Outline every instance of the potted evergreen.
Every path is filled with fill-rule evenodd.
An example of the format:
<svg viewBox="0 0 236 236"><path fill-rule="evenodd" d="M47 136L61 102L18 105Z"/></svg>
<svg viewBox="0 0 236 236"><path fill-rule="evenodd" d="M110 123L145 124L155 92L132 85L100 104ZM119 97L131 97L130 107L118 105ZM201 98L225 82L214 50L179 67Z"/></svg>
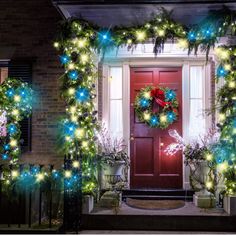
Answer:
<svg viewBox="0 0 236 236"><path fill-rule="evenodd" d="M128 176L129 158L126 151L126 146L123 139L111 136L108 130L103 126L100 131L98 142L98 155L100 164L100 186L101 190L107 190L102 196L99 203L101 207L105 207L112 208L117 212L121 204L121 190L127 186Z"/></svg>
<svg viewBox="0 0 236 236"><path fill-rule="evenodd" d="M103 126L100 131L99 135L98 144L98 156L100 161L101 167L100 173L101 177L101 188L104 189L111 188L112 185L113 189L118 183L123 182L127 182L127 176L128 168L130 163L129 158L126 151L127 147L124 142L123 138L112 137L107 129Z"/></svg>
<svg viewBox="0 0 236 236"><path fill-rule="evenodd" d="M195 140L187 144L180 135L174 130L169 131L170 136L174 138L177 142L172 144L167 147L166 152L172 155L178 151L178 150L182 150L185 158L185 162L186 166L189 166L190 171L189 180L191 188L195 191L194 200L195 205L204 208L209 208L215 206L215 195L217 188L218 183L220 179L216 170L216 163L213 157L212 152L212 148L218 140L218 132L214 129L209 129L206 135L202 136Z"/></svg>

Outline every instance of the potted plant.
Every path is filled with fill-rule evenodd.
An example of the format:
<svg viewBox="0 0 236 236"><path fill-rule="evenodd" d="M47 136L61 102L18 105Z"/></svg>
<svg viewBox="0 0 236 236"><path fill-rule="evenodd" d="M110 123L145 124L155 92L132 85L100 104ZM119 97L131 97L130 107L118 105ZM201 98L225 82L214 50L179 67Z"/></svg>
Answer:
<svg viewBox="0 0 236 236"><path fill-rule="evenodd" d="M124 142L125 141L121 138L113 137L112 138L108 130L103 126L100 131L99 135L98 144L98 154L101 166L101 170L100 170L102 177L101 183L102 181L101 187L102 189L107 188L107 184L109 189L111 186L114 188L118 182L127 182L127 176L128 168L130 163L129 158L126 151L127 147Z"/></svg>
<svg viewBox="0 0 236 236"><path fill-rule="evenodd" d="M220 177L216 170L216 163L211 153L212 146L217 142L218 138L218 132L214 129L209 129L207 133L203 136L198 139L193 141L190 143L186 143L180 135L174 130L170 130L169 133L177 142L172 144L167 147L166 152L173 155L175 153L179 150L182 150L185 158L185 165L189 166L190 172L189 179L191 188L195 191L194 202L197 206L205 208L214 207L215 205L215 195Z"/></svg>
<svg viewBox="0 0 236 236"><path fill-rule="evenodd" d="M100 131L98 141L98 155L100 162L100 188L103 190L108 190L102 196L100 200L100 207L106 207L113 208L117 212L119 207L121 204L121 190L127 186L128 178L128 170L130 161L126 151L127 148L125 144L123 139L111 136L108 130L107 130L103 124Z"/></svg>

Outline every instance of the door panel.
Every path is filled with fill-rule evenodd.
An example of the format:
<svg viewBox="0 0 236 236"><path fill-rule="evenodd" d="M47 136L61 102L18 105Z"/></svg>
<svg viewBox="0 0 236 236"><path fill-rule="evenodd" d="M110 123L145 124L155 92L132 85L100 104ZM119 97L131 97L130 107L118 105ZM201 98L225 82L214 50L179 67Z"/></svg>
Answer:
<svg viewBox="0 0 236 236"><path fill-rule="evenodd" d="M130 109L130 120L131 140L130 144L131 164L131 188L182 188L182 153L178 152L175 156L167 156L164 152L165 148L174 141L168 134L168 129L176 129L182 136L182 109L181 105L182 97L182 68L131 68L131 72L130 97L131 102ZM172 89L176 92L179 103L179 112L178 121L175 122L166 129L162 130L158 128L151 128L138 120L137 116L135 115L134 104L136 96L140 89L150 85L168 87Z"/></svg>
<svg viewBox="0 0 236 236"><path fill-rule="evenodd" d="M136 176L149 175L154 175L154 168L153 168L155 164L154 161L154 147L153 138L143 137L145 138L139 137L134 140L135 144L134 143L135 153L135 157L136 155L135 162L135 168L134 166L135 171L134 175ZM145 152L145 156L144 154Z"/></svg>

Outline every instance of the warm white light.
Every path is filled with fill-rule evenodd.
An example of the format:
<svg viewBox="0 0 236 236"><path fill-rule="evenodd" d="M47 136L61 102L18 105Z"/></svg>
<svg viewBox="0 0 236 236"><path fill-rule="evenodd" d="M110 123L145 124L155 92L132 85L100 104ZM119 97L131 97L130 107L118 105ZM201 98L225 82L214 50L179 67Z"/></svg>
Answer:
<svg viewBox="0 0 236 236"><path fill-rule="evenodd" d="M137 40L140 41L144 41L146 37L146 32L144 31L137 31L136 34Z"/></svg>
<svg viewBox="0 0 236 236"><path fill-rule="evenodd" d="M150 116L151 117L149 113L144 113L144 120L146 120L146 121L150 120Z"/></svg>
<svg viewBox="0 0 236 236"><path fill-rule="evenodd" d="M235 88L235 84L236 85L234 81L230 81L229 84L230 89L231 88Z"/></svg>
<svg viewBox="0 0 236 236"><path fill-rule="evenodd" d="M150 92L145 92L144 95L145 98L148 99L152 96L151 95Z"/></svg>
<svg viewBox="0 0 236 236"><path fill-rule="evenodd" d="M207 186L205 187L209 189L213 187L213 183L209 181L208 182L207 181L205 185Z"/></svg>
<svg viewBox="0 0 236 236"><path fill-rule="evenodd" d="M220 121L224 121L226 118L225 114L221 113L219 115L219 119Z"/></svg>
<svg viewBox="0 0 236 236"><path fill-rule="evenodd" d="M82 143L82 147L86 148L87 146L88 148L88 142L87 141L83 141Z"/></svg>
<svg viewBox="0 0 236 236"><path fill-rule="evenodd" d="M225 162L222 163L218 165L218 170L221 172L225 171L228 167L228 164Z"/></svg>
<svg viewBox="0 0 236 236"><path fill-rule="evenodd" d="M84 130L82 128L78 128L77 130L76 128L75 135L77 138L80 138L84 136Z"/></svg>
<svg viewBox="0 0 236 236"><path fill-rule="evenodd" d="M229 58L230 54L228 50L227 50L219 47L215 49L215 52L217 56L218 57L222 60L225 60Z"/></svg>
<svg viewBox="0 0 236 236"><path fill-rule="evenodd" d="M59 47L59 43L58 42L54 42L54 47L57 48Z"/></svg>
<svg viewBox="0 0 236 236"><path fill-rule="evenodd" d="M16 170L12 170L11 174L13 178L15 178L19 176L19 172Z"/></svg>
<svg viewBox="0 0 236 236"><path fill-rule="evenodd" d="M188 48L188 41L185 39L179 39L177 43L177 47L184 49Z"/></svg>
<svg viewBox="0 0 236 236"><path fill-rule="evenodd" d="M80 166L80 165L79 161L74 161L72 164L73 167L75 168L79 168Z"/></svg>
<svg viewBox="0 0 236 236"><path fill-rule="evenodd" d="M77 43L78 47L81 48L85 47L87 43L86 39L85 38L83 39L79 39Z"/></svg>
<svg viewBox="0 0 236 236"><path fill-rule="evenodd" d="M17 140L13 139L9 141L11 142L9 143L11 147L16 147L17 145Z"/></svg>
<svg viewBox="0 0 236 236"><path fill-rule="evenodd" d="M74 95L75 93L75 89L73 88L69 88L68 91L69 96L70 95Z"/></svg>
<svg viewBox="0 0 236 236"><path fill-rule="evenodd" d="M161 29L159 30L157 30L157 32L158 36L163 37L165 34L165 30Z"/></svg>
<svg viewBox="0 0 236 236"><path fill-rule="evenodd" d="M70 108L70 112L73 113L77 112L76 111L76 106L71 106Z"/></svg>
<svg viewBox="0 0 236 236"><path fill-rule="evenodd" d="M89 58L87 54L81 54L80 58L82 62L83 63L89 62L88 61Z"/></svg>
<svg viewBox="0 0 236 236"><path fill-rule="evenodd" d="M12 111L12 115L16 116L19 115L19 110L15 109Z"/></svg>
<svg viewBox="0 0 236 236"><path fill-rule="evenodd" d="M76 122L77 122L77 117L75 115L71 115L71 121Z"/></svg>
<svg viewBox="0 0 236 236"><path fill-rule="evenodd" d="M69 63L68 65L68 69L71 70L73 70L75 67L74 63Z"/></svg>
<svg viewBox="0 0 236 236"><path fill-rule="evenodd" d="M127 42L127 44L130 44L128 45L132 44L132 40L130 39L128 39Z"/></svg>
<svg viewBox="0 0 236 236"><path fill-rule="evenodd" d="M167 120L167 119L166 115L161 115L160 117L160 121L161 123L165 123Z"/></svg>
<svg viewBox="0 0 236 236"><path fill-rule="evenodd" d="M65 176L66 178L70 178L72 175L71 171L67 170L65 172Z"/></svg>
<svg viewBox="0 0 236 236"><path fill-rule="evenodd" d="M224 67L224 69L228 71L231 70L231 65L229 64L225 64Z"/></svg>
<svg viewBox="0 0 236 236"><path fill-rule="evenodd" d="M21 98L19 95L15 95L14 98L15 103L16 102L20 102Z"/></svg>
<svg viewBox="0 0 236 236"><path fill-rule="evenodd" d="M41 173L40 173L36 175L36 179L38 183L39 182L43 180L44 179L44 175Z"/></svg>
<svg viewBox="0 0 236 236"><path fill-rule="evenodd" d="M207 161L211 161L213 159L213 155L208 153L208 155L207 153L205 157Z"/></svg>

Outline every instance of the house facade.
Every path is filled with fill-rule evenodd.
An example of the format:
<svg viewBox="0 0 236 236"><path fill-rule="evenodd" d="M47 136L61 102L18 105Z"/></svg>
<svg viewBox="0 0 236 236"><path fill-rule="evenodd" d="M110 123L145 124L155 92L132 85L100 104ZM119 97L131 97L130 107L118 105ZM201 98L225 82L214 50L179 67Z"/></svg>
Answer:
<svg viewBox="0 0 236 236"><path fill-rule="evenodd" d="M199 52L198 56L188 54L177 42L165 44L164 51L156 56L153 53L153 43L139 44L133 51L127 50L125 47L106 53L103 63L98 60L99 76L97 90L97 107L100 121L105 123L113 136L124 138L127 148L131 160L131 165L128 179L131 188L189 188L189 172L180 153L178 157L166 157L164 153L165 147L174 140L168 134L168 129L176 129L187 142L196 139L215 123L215 117L205 115L204 110L210 109L215 98L216 86L214 81L216 60L214 52L210 52L209 59L206 63L205 53ZM2 80L8 75L14 74L9 72L11 65L27 65L32 68L31 73L32 84L37 92L37 105L34 107L31 124L27 123L25 135L28 144L26 152L24 152L21 161L37 164L54 164L59 167L62 163L61 155L57 151L57 139L58 117L64 114L65 106L60 98L59 83L58 78L64 73L59 63L56 50L52 47L57 31L58 22L63 18L76 17L80 15L89 20L96 21L102 26L110 26L116 24L130 24L134 19L144 21L158 9L151 4L137 4L136 7L114 3L109 3L104 7L94 2L88 5L79 1L54 1L54 7L50 1L45 0L37 3L2 3L4 11L1 15L3 23L1 25L3 34L1 34L1 74ZM134 101L137 86L157 85L159 84L170 87L177 91L180 108L180 112L178 122L159 134L152 134L152 129L145 129L142 124L138 124L134 115ZM183 10L173 3L172 5L161 4L169 10L174 9L175 17L183 21L188 11ZM201 9L199 14L206 14L210 8L217 9L221 7L220 3L213 4L209 1ZM108 23L103 18L104 14L114 15L112 22ZM199 5L191 6L185 3L183 7L191 10ZM20 22L14 21L17 15L22 18ZM133 18L128 14L134 9ZM41 30L40 34L35 30L36 26ZM221 39L220 45L225 43L226 39ZM12 8L18 9L16 13L11 12ZM35 15L35 10L40 10L40 14ZM163 185L163 179L170 179ZM230 2L228 7L235 7ZM141 77L143 82L134 82L140 80ZM57 10L64 16L62 18ZM115 11L118 5L119 11ZM146 156L145 160L142 156Z"/></svg>
<svg viewBox="0 0 236 236"><path fill-rule="evenodd" d="M203 212L192 203L193 192L190 179L191 172L181 149L170 156L166 151L167 147L174 142L173 133L178 134L186 144L200 142L209 129L214 128L222 117L214 110L217 92L223 86L229 82L229 90L236 88L234 81L215 80L221 62L212 46L207 58L205 51L198 50L197 54L189 53L182 41L175 38L167 40L156 55L153 51L154 44L151 39L141 40L133 47L121 46L107 50L104 55L86 46L83 40L80 46L77 37L84 37L83 33L69 39L79 44L74 60L72 48L55 47L55 39L59 32L59 22L66 19L84 19L97 25L108 33L118 26L141 25L155 15L163 11L160 7L172 12L173 19L188 26L197 23L207 15L210 10L220 10L223 6L221 1L176 1L128 1L124 3L114 0L97 1L65 0L16 1L12 0L1 0L0 5L0 85L9 77L20 78L31 85L35 92L33 109L31 118L21 121L21 136L22 154L19 159L19 166L9 165L8 160L0 160L0 208L4 213L0 214L0 224L8 222L16 216L30 227L33 220L38 221L40 228L43 219L48 218L49 229L53 226L52 219L58 220L64 227L64 231L77 228L82 225L89 228L109 228L128 229L137 227L139 229L187 229L199 230L199 216L204 215L209 220L201 219L202 229L208 228L223 230L226 224L230 231L235 230L235 216L231 217L235 204L235 197L229 198L224 205L230 209L224 211L222 207L222 197L215 188L215 196L206 190L221 184L216 181L204 183L216 173L200 171L200 176L204 186L202 193L203 203L207 202L207 208L214 207L213 211ZM93 212L88 208L82 215L82 202L83 176L88 179L86 204L93 202L91 193L96 189L97 201L102 199L99 194L107 190L108 177L113 182L112 177L121 177L116 174L103 175L105 182L98 183L102 189L97 189L95 183L100 174L96 172L98 165L92 170L89 165L94 164L95 156L83 172L82 153L86 156L93 155L97 134L94 128L98 121L106 127L111 137L124 140L130 164L128 171L124 173L128 189L122 190L124 199L135 197L154 200L183 200L180 207L161 210L153 208L147 209L133 208L123 202L121 206L121 214L114 215L112 210ZM177 115L165 129L151 127L139 119L137 109L137 97L143 89L148 87L163 88L172 92L178 104ZM15 206L2 192L3 181L7 185L6 175L14 181L16 177L24 180L33 176L36 189L32 194L32 189L25 190L24 201L22 195L17 195L19 201ZM82 149L69 149L65 155L59 152L59 123L66 114L69 125L63 136L69 147L73 140L78 139ZM224 45L235 45L235 37L226 34L218 39L215 48ZM53 189L50 181L49 192L42 190L44 181L48 181L49 177L60 182L58 189ZM230 170L236 160L234 155L232 160L219 160L219 166ZM68 93L64 98L61 92L61 77L68 82ZM97 78L95 86L89 77L94 65ZM236 10L236 4L232 1L223 1L230 10ZM149 110L154 113L160 112L160 108L154 103ZM71 62L72 68L60 61L63 56ZM91 120L83 127L79 127L88 115ZM226 191L235 190L234 178ZM229 68L221 73L225 75L235 68L227 64ZM84 76L85 82L82 87L79 80L81 72ZM171 110L175 111L170 101L165 101ZM163 104L158 97L153 96L157 104ZM67 102L67 95L73 100L72 105ZM22 215L14 213L16 209L21 209ZM87 42L95 42L92 34ZM125 190L134 195L124 196ZM163 122L167 122L167 116L162 116ZM219 158L225 154L219 149ZM102 34L93 29L97 37ZM38 212L31 215L31 208ZM163 36L163 32L159 32L157 38ZM74 116L76 108L80 114ZM1 168L8 164L8 170ZM89 129L90 134L83 136ZM85 112L78 106L85 107ZM85 55L83 62L81 55ZM120 199L121 195L115 192ZM96 111L92 110L93 104Z"/></svg>

